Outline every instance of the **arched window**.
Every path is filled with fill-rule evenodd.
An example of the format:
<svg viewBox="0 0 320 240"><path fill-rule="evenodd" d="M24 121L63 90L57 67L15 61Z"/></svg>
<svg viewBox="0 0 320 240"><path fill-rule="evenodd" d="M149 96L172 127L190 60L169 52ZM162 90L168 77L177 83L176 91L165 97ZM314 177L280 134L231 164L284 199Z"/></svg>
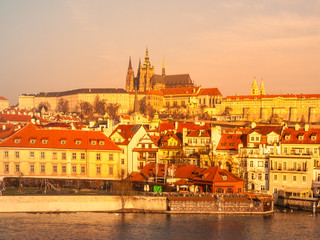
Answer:
<svg viewBox="0 0 320 240"><path fill-rule="evenodd" d="M224 192L222 188L217 188L216 191L216 193L223 193Z"/></svg>
<svg viewBox="0 0 320 240"><path fill-rule="evenodd" d="M232 188L228 188L227 191L227 193L233 193L233 189Z"/></svg>

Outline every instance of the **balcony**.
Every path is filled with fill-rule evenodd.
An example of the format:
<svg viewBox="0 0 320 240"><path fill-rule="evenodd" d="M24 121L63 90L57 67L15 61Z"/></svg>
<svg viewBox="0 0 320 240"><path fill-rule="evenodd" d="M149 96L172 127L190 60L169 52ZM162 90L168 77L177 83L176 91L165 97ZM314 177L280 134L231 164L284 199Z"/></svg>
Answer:
<svg viewBox="0 0 320 240"><path fill-rule="evenodd" d="M279 167L275 169L275 168L272 167L270 170L275 171L291 172L307 172L308 170L306 167L305 169L299 168L290 168L284 169L280 167L279 169Z"/></svg>

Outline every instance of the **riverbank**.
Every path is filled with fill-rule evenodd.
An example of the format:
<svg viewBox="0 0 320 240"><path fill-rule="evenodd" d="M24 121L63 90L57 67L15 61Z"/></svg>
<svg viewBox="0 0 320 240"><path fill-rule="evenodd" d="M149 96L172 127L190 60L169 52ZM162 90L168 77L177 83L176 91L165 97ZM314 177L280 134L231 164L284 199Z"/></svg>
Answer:
<svg viewBox="0 0 320 240"><path fill-rule="evenodd" d="M182 197L148 196L125 196L85 195L57 195L45 196L41 195L35 196L25 196L0 196L0 213L56 213L79 212L112 212L157 213L194 213L217 214L269 214L273 212L273 208L270 202L259 202L241 198L219 198L219 199L203 197L202 198L196 197L192 198ZM267 203L271 208L265 209Z"/></svg>

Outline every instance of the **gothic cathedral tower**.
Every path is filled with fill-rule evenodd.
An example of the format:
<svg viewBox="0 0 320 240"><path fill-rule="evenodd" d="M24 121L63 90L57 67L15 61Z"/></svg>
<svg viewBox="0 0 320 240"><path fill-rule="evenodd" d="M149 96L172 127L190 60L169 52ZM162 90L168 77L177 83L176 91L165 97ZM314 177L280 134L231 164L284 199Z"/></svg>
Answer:
<svg viewBox="0 0 320 240"><path fill-rule="evenodd" d="M154 74L154 66L150 64L148 52L148 48L146 48L145 62L144 62L142 66L140 64L139 67L139 73L137 77L138 83L138 89L136 89L140 92L145 91L147 91L151 89L151 84L150 80L151 78Z"/></svg>
<svg viewBox="0 0 320 240"><path fill-rule="evenodd" d="M134 77L134 72L132 67L131 58L131 56L129 60L129 65L126 78L126 90L127 92L131 92L135 90Z"/></svg>

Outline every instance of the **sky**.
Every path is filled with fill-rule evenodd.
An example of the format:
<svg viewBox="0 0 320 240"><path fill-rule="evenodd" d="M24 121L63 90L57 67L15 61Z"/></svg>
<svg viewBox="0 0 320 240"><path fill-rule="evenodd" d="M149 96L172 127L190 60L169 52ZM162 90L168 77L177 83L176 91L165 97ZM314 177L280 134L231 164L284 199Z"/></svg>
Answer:
<svg viewBox="0 0 320 240"><path fill-rule="evenodd" d="M19 95L26 93L35 93L49 91L62 91L81 88L124 88L129 59L130 55L135 73L140 59L144 60L146 46L149 50L150 62L154 65L156 74L161 74L162 63L164 59L167 74L182 74L189 73L195 84L204 87L217 87L224 97L237 94L242 95L249 94L254 76L259 86L262 78L267 94L297 94L320 93L320 0L203 0L199 1L189 0L134 0L119 0L115 1L101 0L0 0L0 95L8 99L10 105L17 104Z"/></svg>

